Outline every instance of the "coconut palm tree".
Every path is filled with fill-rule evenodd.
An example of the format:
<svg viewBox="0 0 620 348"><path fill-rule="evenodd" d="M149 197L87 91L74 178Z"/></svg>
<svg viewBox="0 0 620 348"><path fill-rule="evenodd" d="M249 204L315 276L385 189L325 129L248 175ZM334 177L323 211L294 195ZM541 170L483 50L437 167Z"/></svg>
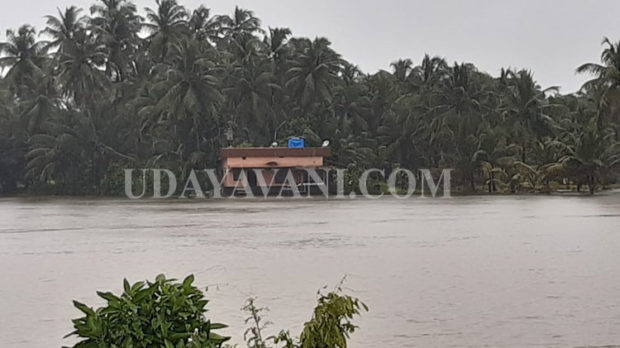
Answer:
<svg viewBox="0 0 620 348"><path fill-rule="evenodd" d="M48 49L56 49L59 51L65 51L66 47L64 46L72 44L77 32L84 30L85 17L81 17L80 14L83 10L73 6L66 8L64 12L58 9L58 17L52 16L46 16L47 24L46 28L42 32L51 38L47 46Z"/></svg>
<svg viewBox="0 0 620 348"><path fill-rule="evenodd" d="M9 84L10 89L18 95L24 95L28 89L33 88L43 73L42 69L46 59L45 54L46 42L37 42L35 29L27 24L19 28L17 32L9 29L6 33L7 42L0 42L0 71L8 69L4 78Z"/></svg>
<svg viewBox="0 0 620 348"><path fill-rule="evenodd" d="M84 188L80 186L85 182L86 164L89 157L88 153L92 152L92 147L84 137L88 137L86 118L74 112L68 112L53 123L50 123L43 133L33 135L28 139L29 151L25 156L27 161L26 170L26 177L32 180L44 183L52 181L60 185L65 184L73 186L78 190Z"/></svg>
<svg viewBox="0 0 620 348"><path fill-rule="evenodd" d="M602 43L605 47L601 55L601 63L586 63L577 68L577 73L586 73L594 76L594 78L588 81L582 86L582 90L594 92L597 96L599 108L599 115L598 126L603 128L603 122L605 117L618 121L619 108L620 106L617 101L620 94L620 42L615 43L605 37Z"/></svg>
<svg viewBox="0 0 620 348"><path fill-rule="evenodd" d="M210 15L210 9L207 8L201 5L198 9L194 10L188 21L189 30L195 40L203 42L205 41L210 43L213 45L217 44L220 40L221 24L218 20L218 18Z"/></svg>
<svg viewBox="0 0 620 348"><path fill-rule="evenodd" d="M242 128L252 128L255 136L253 140L259 143L267 144L271 139L271 135L277 126L274 111L272 107L271 99L273 94L272 90L281 88L275 82L275 77L273 73L271 63L266 59L250 64L236 64L228 78L231 82L229 87L225 89L234 116L233 121ZM253 139L248 139L251 143Z"/></svg>
<svg viewBox="0 0 620 348"><path fill-rule="evenodd" d="M124 81L129 73L133 73L132 59L138 47L139 41L138 35L142 25L142 18L138 15L136 5L126 0L99 0L101 4L92 5L90 10L92 15L89 28L93 33L97 41L105 48L106 54L105 67L107 76L118 82Z"/></svg>
<svg viewBox="0 0 620 348"><path fill-rule="evenodd" d="M146 8L146 16L147 22L144 26L150 34L147 38L152 55L156 57L158 61L162 62L166 57L171 45L173 45L180 39L187 28L187 24L188 14L186 9L182 6L178 4L176 0L156 0L157 9Z"/></svg>
<svg viewBox="0 0 620 348"><path fill-rule="evenodd" d="M242 37L252 36L257 33L262 33L263 31L260 27L261 23L259 19L255 17L253 11L240 8L236 6L232 16L219 16L218 18L221 28L222 33L226 38L231 39Z"/></svg>
<svg viewBox="0 0 620 348"><path fill-rule="evenodd" d="M557 144L563 146L564 154L559 161L577 182L584 182L588 185L590 193L594 194L596 187L602 180L606 170L616 168L620 163L620 142L615 140L616 135L610 128L602 132L598 129L595 118L583 126L583 128L578 134L568 134L568 138L562 143L558 142Z"/></svg>
<svg viewBox="0 0 620 348"><path fill-rule="evenodd" d="M393 74L398 81L403 83L407 81L408 78L413 69L413 62L409 59L400 59L390 64L393 70Z"/></svg>
<svg viewBox="0 0 620 348"><path fill-rule="evenodd" d="M8 89L3 87L2 80L0 80L0 193L15 193L18 188L18 183L23 176L23 169L25 165L24 155L27 150L27 146L25 143L26 134L19 116L18 106L14 100L13 95Z"/></svg>
<svg viewBox="0 0 620 348"><path fill-rule="evenodd" d="M329 101L332 99L332 93L333 87L338 83L338 75L342 65L341 56L331 49L329 40L322 38L317 38L313 41L307 40L295 41L295 51L289 63L290 67L287 73L288 79L284 87L292 91L292 95L296 97L298 101L303 113L307 112L309 105L314 102Z"/></svg>
<svg viewBox="0 0 620 348"><path fill-rule="evenodd" d="M48 122L57 114L62 104L60 97L55 84L56 81L51 77L47 76L29 93L27 97L20 99L19 104L20 118L23 123L28 134L35 134L39 132L43 123Z"/></svg>
<svg viewBox="0 0 620 348"><path fill-rule="evenodd" d="M57 76L61 92L65 97L69 97L81 108L87 107L106 95L106 86L109 85L104 73L100 67L105 66L107 54L105 46L98 42L95 36L84 30L76 32L73 40L73 44L65 47L65 50L57 53L55 68L55 72Z"/></svg>
<svg viewBox="0 0 620 348"><path fill-rule="evenodd" d="M504 184L503 178L505 180L507 175L506 170L514 165L516 152L514 150L514 145L510 145L506 144L506 138L504 130L499 127L495 128L487 128L483 130L479 137L480 141L480 150L474 155L476 159L481 161L481 167L486 179L485 183L487 184L489 193L498 192L500 184Z"/></svg>
<svg viewBox="0 0 620 348"><path fill-rule="evenodd" d="M511 140L520 144L522 148L521 159L522 163L527 163L527 152L530 148L530 144L535 140L540 139L551 134L551 129L553 126L553 119L546 113L549 106L544 93L555 88L553 87L543 91L536 83L531 72L524 70L516 72L509 72L510 76L509 80L510 85L504 103L501 107L507 122L510 124L513 131Z"/></svg>
<svg viewBox="0 0 620 348"><path fill-rule="evenodd" d="M420 65L415 67L412 72L412 77L417 84L429 88L442 81L446 76L448 65L446 60L440 57L436 56L431 57L430 55L426 54L423 59Z"/></svg>
<svg viewBox="0 0 620 348"><path fill-rule="evenodd" d="M264 40L264 44L268 47L269 52L268 55L274 62L279 63L283 62L283 58L286 54L287 46L286 44L288 39L292 34L290 29L286 28L269 28L269 33L265 36Z"/></svg>
<svg viewBox="0 0 620 348"><path fill-rule="evenodd" d="M337 85L334 91L334 101L333 106L335 115L338 119L339 124L338 128L345 133L349 133L358 134L362 132L369 131L371 116L370 106L371 102L365 85L357 83L361 76L361 72L358 67L343 61L343 68L341 73L342 83Z"/></svg>
<svg viewBox="0 0 620 348"><path fill-rule="evenodd" d="M154 93L161 96L154 109L160 114L161 121L177 128L180 133L177 138L185 147L187 152L200 151L202 143L209 140L212 130L218 128L216 124L218 116L217 107L221 102L220 82L218 78L212 49L190 40L183 40L172 45L165 69L160 75L159 80L154 87ZM186 141L193 138L196 142L192 143Z"/></svg>

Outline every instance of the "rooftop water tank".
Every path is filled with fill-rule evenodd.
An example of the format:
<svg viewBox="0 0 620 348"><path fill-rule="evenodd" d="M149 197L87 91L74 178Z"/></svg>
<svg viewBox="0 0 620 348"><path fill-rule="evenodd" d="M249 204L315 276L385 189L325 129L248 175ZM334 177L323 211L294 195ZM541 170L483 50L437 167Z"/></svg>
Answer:
<svg viewBox="0 0 620 348"><path fill-rule="evenodd" d="M288 148L305 148L305 139L303 138L293 137L288 139Z"/></svg>

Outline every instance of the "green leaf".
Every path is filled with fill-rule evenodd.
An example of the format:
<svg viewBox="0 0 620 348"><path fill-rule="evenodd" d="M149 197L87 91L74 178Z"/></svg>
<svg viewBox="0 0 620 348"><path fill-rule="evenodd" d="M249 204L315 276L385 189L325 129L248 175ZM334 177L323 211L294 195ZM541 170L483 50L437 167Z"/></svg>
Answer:
<svg viewBox="0 0 620 348"><path fill-rule="evenodd" d="M90 316L91 315L95 315L95 311L84 304L77 301L73 301L74 306L85 314Z"/></svg>
<svg viewBox="0 0 620 348"><path fill-rule="evenodd" d="M194 275L192 274L185 278L183 282L183 288L188 289L189 289L194 281Z"/></svg>

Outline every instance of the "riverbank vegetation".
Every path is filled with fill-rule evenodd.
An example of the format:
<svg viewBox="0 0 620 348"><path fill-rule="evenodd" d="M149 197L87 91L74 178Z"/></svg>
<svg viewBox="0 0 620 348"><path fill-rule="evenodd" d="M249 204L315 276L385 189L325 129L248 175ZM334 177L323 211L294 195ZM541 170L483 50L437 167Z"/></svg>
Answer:
<svg viewBox="0 0 620 348"><path fill-rule="evenodd" d="M117 296L110 292L97 292L98 296L107 302L106 306L95 309L74 300L74 305L84 316L73 320L75 330L65 338L76 336L79 340L71 347L76 348L96 347L101 348L126 347L141 348L230 348L239 347L228 345L230 338L217 333L228 326L207 319L207 301L204 293L194 285L194 278L191 274L181 282L160 275L152 282L138 282L132 285L125 279L123 286L123 293ZM282 331L276 335L266 336L268 323L261 316L265 309L256 307L254 298L249 299L244 309L249 316L245 323L250 325L243 336L248 348L346 348L349 336L357 327L352 322L353 318L368 309L365 304L355 298L342 294L339 286L334 291L324 294L319 293L318 303L310 320L305 323L300 338L293 338L288 331Z"/></svg>
<svg viewBox="0 0 620 348"><path fill-rule="evenodd" d="M288 28L264 28L252 11L237 8L229 15L214 15L207 7L189 9L172 0L159 0L142 12L129 0L99 0L87 11L72 6L47 17L47 26L39 31L28 25L7 32L6 42L0 44L0 173L0 193L87 194L112 194L122 192L122 168L169 168L182 177L192 169L216 168L219 148L230 145L269 146L273 141L283 144L288 136L304 136L309 145L317 146L329 138L333 154L330 164L358 173L367 168L455 168L452 185L466 191L511 192L551 191L561 187L594 191L618 179L620 114L620 43L605 39L600 63L587 63L576 70L593 76L578 93L563 95L555 88L541 88L529 70L503 69L497 77L481 71L472 63L449 62L439 56L425 55L418 64L407 58L394 61L389 71L364 73L333 50L329 39L296 37Z"/></svg>

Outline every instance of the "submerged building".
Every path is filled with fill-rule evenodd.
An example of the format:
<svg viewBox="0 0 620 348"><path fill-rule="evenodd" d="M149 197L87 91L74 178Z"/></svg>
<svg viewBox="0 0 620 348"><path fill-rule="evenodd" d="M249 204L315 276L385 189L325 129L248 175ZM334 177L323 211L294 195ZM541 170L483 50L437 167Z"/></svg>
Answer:
<svg viewBox="0 0 620 348"><path fill-rule="evenodd" d="M326 147L314 148L306 148L302 146L296 148L290 147L258 147L236 148L224 148L220 150L221 169L224 176L222 186L226 194L247 194L246 190L250 189L254 195L261 195L265 193L272 195L292 193L296 191L302 194L322 194L329 185L329 172L325 166L325 159L331 155L330 149ZM321 180L314 179L307 170L313 170Z"/></svg>

